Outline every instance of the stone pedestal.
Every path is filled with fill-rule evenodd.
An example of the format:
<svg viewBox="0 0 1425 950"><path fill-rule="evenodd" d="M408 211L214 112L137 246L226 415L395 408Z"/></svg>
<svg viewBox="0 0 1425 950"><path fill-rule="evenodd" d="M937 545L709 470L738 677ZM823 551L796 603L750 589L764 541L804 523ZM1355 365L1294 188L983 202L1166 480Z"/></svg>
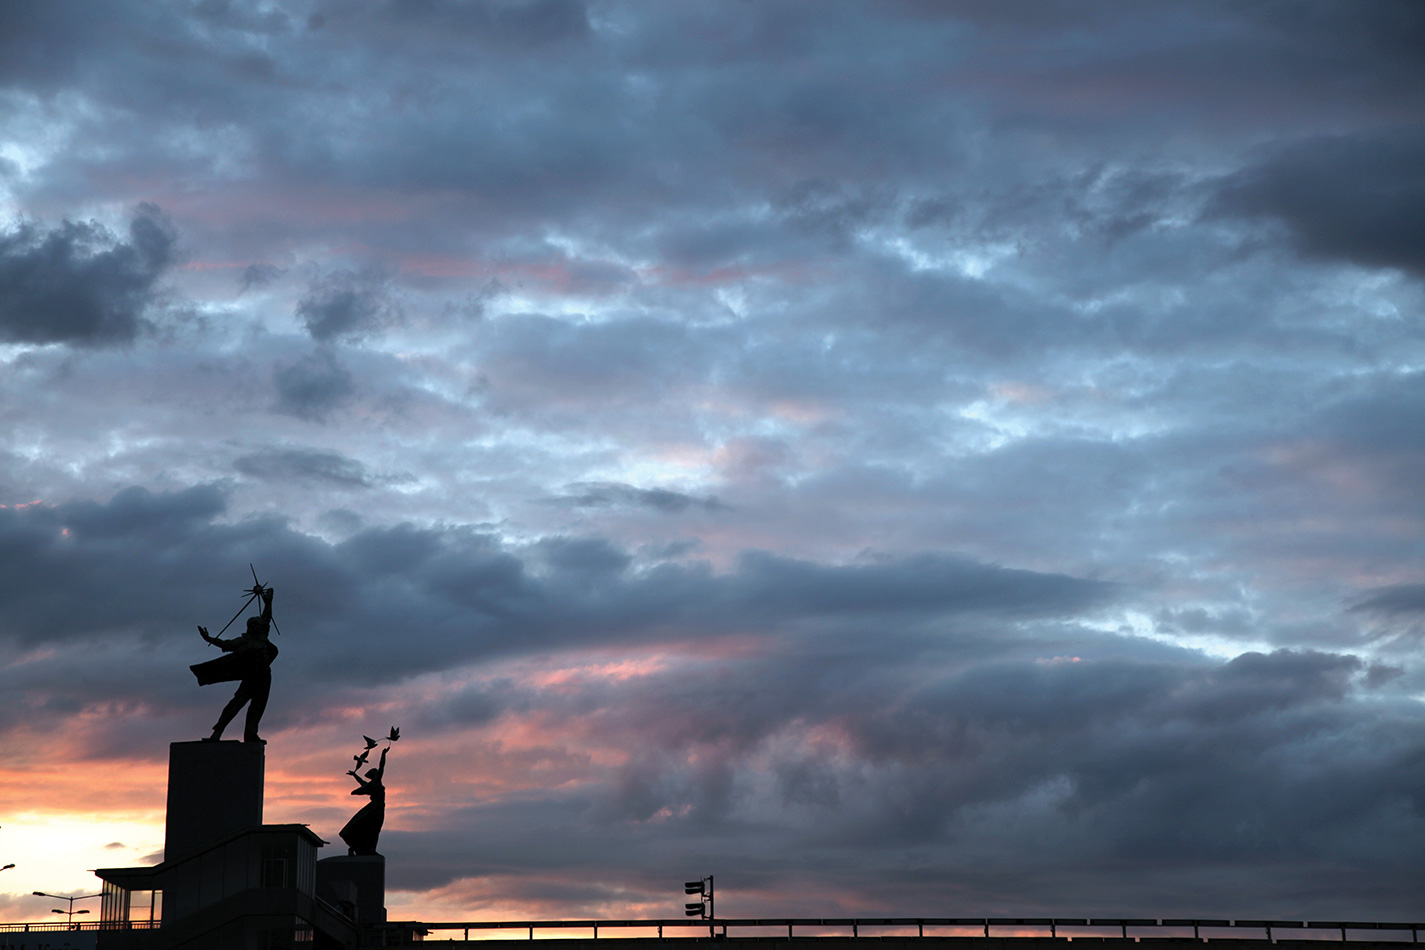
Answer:
<svg viewBox="0 0 1425 950"><path fill-rule="evenodd" d="M384 903L384 857L378 854L338 856L319 860L316 865L316 892L318 897L341 910L357 922L365 924L387 921Z"/></svg>
<svg viewBox="0 0 1425 950"><path fill-rule="evenodd" d="M167 799L167 817L164 860L173 861L227 836L262 824L265 764L264 745L234 741L208 742L192 741L171 743Z"/></svg>

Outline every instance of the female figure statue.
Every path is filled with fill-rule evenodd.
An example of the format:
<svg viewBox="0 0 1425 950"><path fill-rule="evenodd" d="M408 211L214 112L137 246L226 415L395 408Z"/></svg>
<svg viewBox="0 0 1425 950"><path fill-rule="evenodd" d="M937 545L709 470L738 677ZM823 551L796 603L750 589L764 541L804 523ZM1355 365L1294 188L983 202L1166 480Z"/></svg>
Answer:
<svg viewBox="0 0 1425 950"><path fill-rule="evenodd" d="M379 835L384 822L385 800L385 789L382 781L389 745L381 751L378 767L366 771L364 780L354 769L347 772L358 782L358 787L352 790L350 794L370 796L371 801L362 807L346 824L338 834L348 846L350 855L375 855Z"/></svg>

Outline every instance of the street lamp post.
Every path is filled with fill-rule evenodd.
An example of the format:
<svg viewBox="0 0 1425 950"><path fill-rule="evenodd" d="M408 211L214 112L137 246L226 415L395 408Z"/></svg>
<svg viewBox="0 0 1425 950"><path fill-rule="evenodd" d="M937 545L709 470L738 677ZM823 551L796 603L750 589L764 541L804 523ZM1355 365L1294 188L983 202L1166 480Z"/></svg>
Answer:
<svg viewBox="0 0 1425 950"><path fill-rule="evenodd" d="M75 901L94 898L102 896L101 894L70 896L55 895L44 892L36 891L32 895L48 897L58 900L65 900L69 903L67 910L55 908L50 912L67 914L67 925L72 926L72 919L75 914L85 914L89 913L88 909L74 910L73 906Z"/></svg>

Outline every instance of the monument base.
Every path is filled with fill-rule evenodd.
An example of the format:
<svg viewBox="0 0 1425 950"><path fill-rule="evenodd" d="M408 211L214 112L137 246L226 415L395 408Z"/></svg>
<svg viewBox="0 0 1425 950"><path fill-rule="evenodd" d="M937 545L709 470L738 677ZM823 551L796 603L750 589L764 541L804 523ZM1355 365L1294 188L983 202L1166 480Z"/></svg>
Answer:
<svg viewBox="0 0 1425 950"><path fill-rule="evenodd" d="M316 895L341 910L358 923L367 924L387 921L384 903L384 857L378 854L337 856L320 860L316 864Z"/></svg>
<svg viewBox="0 0 1425 950"><path fill-rule="evenodd" d="M165 843L165 861L175 861L227 836L262 824L265 763L264 746L258 743L189 741L171 743L167 798L167 817Z"/></svg>

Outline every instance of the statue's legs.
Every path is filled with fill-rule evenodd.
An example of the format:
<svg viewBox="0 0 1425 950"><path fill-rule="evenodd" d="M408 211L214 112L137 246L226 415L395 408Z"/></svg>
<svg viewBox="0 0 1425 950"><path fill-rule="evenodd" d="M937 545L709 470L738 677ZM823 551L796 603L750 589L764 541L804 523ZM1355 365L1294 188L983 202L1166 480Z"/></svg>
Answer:
<svg viewBox="0 0 1425 950"><path fill-rule="evenodd" d="M214 727L209 741L216 741L220 738L224 730L244 704L252 698L251 678L245 678L241 682L232 699L225 705Z"/></svg>
<svg viewBox="0 0 1425 950"><path fill-rule="evenodd" d="M258 736L258 725L267 705L270 691L271 679L270 669L265 668L260 673L243 682L243 688L250 688L250 702L247 712L244 733L244 742L265 742Z"/></svg>

